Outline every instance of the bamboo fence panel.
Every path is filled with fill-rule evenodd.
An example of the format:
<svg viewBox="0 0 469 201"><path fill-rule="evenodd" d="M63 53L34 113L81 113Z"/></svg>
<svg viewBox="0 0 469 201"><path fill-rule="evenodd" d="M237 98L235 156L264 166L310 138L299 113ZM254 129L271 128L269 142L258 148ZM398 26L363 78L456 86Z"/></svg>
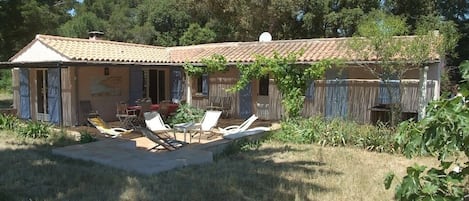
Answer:
<svg viewBox="0 0 469 201"><path fill-rule="evenodd" d="M239 112L239 93L231 93L226 91L233 86L234 86L238 79L230 77L212 77L209 79L210 85L209 92L209 96L222 97L231 97L231 110L228 112L232 115L238 116ZM209 104L207 99L206 107Z"/></svg>
<svg viewBox="0 0 469 201"><path fill-rule="evenodd" d="M325 116L326 107L345 107L343 106L335 105L327 102L326 98L327 94L327 90L335 90L330 87L342 87L346 86L346 90L337 90L347 92L344 96L339 96L346 98L346 114L341 117L361 123L369 123L371 120L371 108L379 104L379 94L381 81L377 79L370 79L366 80L360 79L348 79L341 80L342 84L327 84L325 80L318 80L314 81L314 91L312 97L305 99L301 113L304 117L318 116ZM209 96L232 97L232 102L231 115L235 117L239 117L239 93L230 93L225 90L231 87L237 82L237 78L221 77L212 77L210 81ZM284 115L284 109L282 103L282 95L272 79L269 83L269 96L268 113L264 118L270 120L280 120ZM418 96L419 98L418 80L403 80L402 111L408 111L417 112L418 108ZM427 100L431 100L435 98L434 90L436 85L436 81L428 81L427 92ZM202 98L193 98L193 105L200 108L205 108L208 104L208 97ZM254 113L258 114L258 109L255 101L253 101ZM253 100L257 100L253 94Z"/></svg>
<svg viewBox="0 0 469 201"><path fill-rule="evenodd" d="M268 115L266 119L269 120L276 120L281 119L284 115L284 111L282 103L282 99L283 99L282 95L275 84L273 79L269 79L269 98Z"/></svg>
<svg viewBox="0 0 469 201"><path fill-rule="evenodd" d="M348 120L352 120L357 122L362 123L370 122L371 113L369 109L376 105L376 101L379 93L379 82L371 82L360 80L354 80L348 82L348 101L347 99L348 107L348 112L346 117Z"/></svg>

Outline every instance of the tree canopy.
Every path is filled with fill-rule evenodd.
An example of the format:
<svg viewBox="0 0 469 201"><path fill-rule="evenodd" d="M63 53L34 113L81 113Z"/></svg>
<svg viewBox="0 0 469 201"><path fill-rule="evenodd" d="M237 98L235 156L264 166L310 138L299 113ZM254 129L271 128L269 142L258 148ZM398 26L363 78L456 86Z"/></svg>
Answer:
<svg viewBox="0 0 469 201"><path fill-rule="evenodd" d="M4 61L10 57L33 38L35 34L50 34L86 38L89 31L104 31L106 39L120 41L165 46L186 45L213 42L240 41L256 41L260 33L267 31L271 33L274 40L312 38L345 37L354 35L357 31L358 22L374 10L381 10L403 17L409 25L409 34L415 33L419 23L427 16L435 16L440 20L452 21L459 27L459 32L464 33L456 49L458 57L454 56L450 61L452 65L458 65L460 61L469 57L467 32L469 28L466 17L468 6L467 0L443 0L429 1L389 0L385 1L375 0L268 0L256 1L242 0L85 0L81 3L75 0L5 0L0 2L0 18L2 22L0 29L0 58Z"/></svg>

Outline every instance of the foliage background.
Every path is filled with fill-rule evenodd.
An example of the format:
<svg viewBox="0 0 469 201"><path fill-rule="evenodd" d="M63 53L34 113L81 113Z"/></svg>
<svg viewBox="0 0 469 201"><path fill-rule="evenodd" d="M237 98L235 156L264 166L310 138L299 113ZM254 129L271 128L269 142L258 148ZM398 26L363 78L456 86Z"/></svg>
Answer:
<svg viewBox="0 0 469 201"><path fill-rule="evenodd" d="M262 32L267 31L271 33L274 40L289 39L337 37L352 36L357 32L357 23L370 12L377 9L396 15L400 15L405 18L410 30L409 34L414 33L418 24L424 18L430 16L436 16L440 19L454 22L463 36L456 49L459 55L451 57L449 64L457 67L462 60L468 59L468 34L469 27L467 16L469 4L464 0L441 0L429 1L389 0L385 1L373 0L280 0L260 1L238 0L86 0L80 2L75 0L2 0L0 6L0 61L5 61L34 38L35 34L48 34L86 38L89 31L105 31L105 38L110 40L166 46L193 44L212 42L239 41L255 41Z"/></svg>

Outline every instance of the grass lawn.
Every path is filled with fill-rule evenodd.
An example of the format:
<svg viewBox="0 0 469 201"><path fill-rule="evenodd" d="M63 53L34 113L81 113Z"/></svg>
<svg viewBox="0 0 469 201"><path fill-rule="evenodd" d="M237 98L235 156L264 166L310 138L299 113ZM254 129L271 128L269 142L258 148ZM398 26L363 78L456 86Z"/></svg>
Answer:
<svg viewBox="0 0 469 201"><path fill-rule="evenodd" d="M151 176L138 175L89 162L70 159L50 154L54 146L44 140L24 140L13 137L12 133L0 130L0 200L195 200L374 200L392 200L393 190L384 190L383 179L387 172L394 171L402 177L406 167L416 162L431 165L437 163L429 158L423 158L408 160L401 156L368 152L363 150L351 148L323 147L312 145L281 144L271 141L266 142L257 150L251 150L219 158L213 163L200 166L192 166Z"/></svg>

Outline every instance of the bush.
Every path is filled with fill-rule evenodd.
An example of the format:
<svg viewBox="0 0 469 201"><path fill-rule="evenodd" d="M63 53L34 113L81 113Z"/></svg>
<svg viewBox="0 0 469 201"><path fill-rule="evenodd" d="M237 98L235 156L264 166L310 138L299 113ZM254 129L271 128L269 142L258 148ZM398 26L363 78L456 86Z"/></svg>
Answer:
<svg viewBox="0 0 469 201"><path fill-rule="evenodd" d="M51 132L51 125L45 123L33 121L28 121L24 126L19 128L18 130L18 134L23 137L36 138L48 138Z"/></svg>
<svg viewBox="0 0 469 201"><path fill-rule="evenodd" d="M12 78L11 71L7 69L3 70L0 70L0 92L4 92L11 93L12 91Z"/></svg>
<svg viewBox="0 0 469 201"><path fill-rule="evenodd" d="M353 122L337 119L327 120L321 117L312 117L305 119L303 118L291 119L281 122L281 129L273 134L273 138L284 142L301 143L309 144L313 143L317 143L323 146L344 146L349 145L364 148L371 151L386 152L394 152L394 131L381 124L377 126L367 125L361 125Z"/></svg>
<svg viewBox="0 0 469 201"><path fill-rule="evenodd" d="M15 116L11 115L0 114L0 129L3 130L14 130L16 128L19 123L19 119Z"/></svg>
<svg viewBox="0 0 469 201"><path fill-rule="evenodd" d="M96 141L96 140L89 132L85 131L80 131L80 143L87 143Z"/></svg>
<svg viewBox="0 0 469 201"><path fill-rule="evenodd" d="M196 108L187 104L180 104L176 112L176 114L169 119L169 123L172 125L180 123L191 122L198 122L203 117L204 111L201 109Z"/></svg>

